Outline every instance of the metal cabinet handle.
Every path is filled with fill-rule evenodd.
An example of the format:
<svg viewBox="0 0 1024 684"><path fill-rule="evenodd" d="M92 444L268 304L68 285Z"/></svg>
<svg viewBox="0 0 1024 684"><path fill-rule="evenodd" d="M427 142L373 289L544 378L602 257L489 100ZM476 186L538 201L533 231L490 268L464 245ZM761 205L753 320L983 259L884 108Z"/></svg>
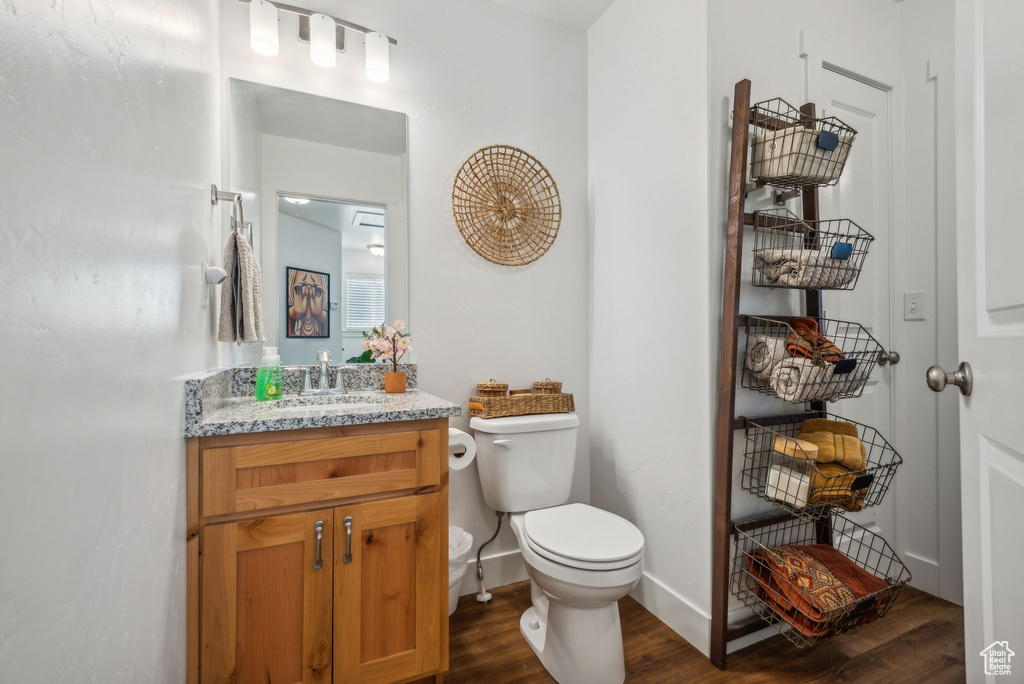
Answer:
<svg viewBox="0 0 1024 684"><path fill-rule="evenodd" d="M343 564L348 564L352 562L352 555L351 551L352 545L352 516L347 516L344 520L344 525L346 529L346 551L343 558Z"/></svg>
<svg viewBox="0 0 1024 684"><path fill-rule="evenodd" d="M940 366L931 366L926 373L927 386L933 391L940 392L949 384L956 385L963 396L970 396L973 388L973 374L970 364L966 362L961 362L957 370L953 373L946 373Z"/></svg>
<svg viewBox="0 0 1024 684"><path fill-rule="evenodd" d="M901 358L900 354L895 351L890 351L886 352L884 350L878 353L877 361L878 365L883 366L888 365L886 364L896 365L900 362Z"/></svg>
<svg viewBox="0 0 1024 684"><path fill-rule="evenodd" d="M314 529L316 536L316 544L315 557L313 567L316 571L322 568L322 538L324 525L324 521L317 521L314 525Z"/></svg>

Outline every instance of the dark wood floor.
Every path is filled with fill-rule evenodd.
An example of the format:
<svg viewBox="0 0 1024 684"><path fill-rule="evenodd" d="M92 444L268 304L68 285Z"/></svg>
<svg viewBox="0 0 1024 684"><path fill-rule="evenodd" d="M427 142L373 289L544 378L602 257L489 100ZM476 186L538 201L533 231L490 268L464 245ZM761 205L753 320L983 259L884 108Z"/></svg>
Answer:
<svg viewBox="0 0 1024 684"><path fill-rule="evenodd" d="M874 684L924 682L961 682L965 680L962 608L909 587L902 593L885 619L808 649L796 649L781 634L730 655L728 670L719 672L703 655L630 597L620 601L628 682L870 682ZM463 596L450 624L450 669L445 682L499 684L515 682L553 682L519 633L519 617L531 605L528 581L493 590L494 600L489 604L479 604L473 596Z"/></svg>

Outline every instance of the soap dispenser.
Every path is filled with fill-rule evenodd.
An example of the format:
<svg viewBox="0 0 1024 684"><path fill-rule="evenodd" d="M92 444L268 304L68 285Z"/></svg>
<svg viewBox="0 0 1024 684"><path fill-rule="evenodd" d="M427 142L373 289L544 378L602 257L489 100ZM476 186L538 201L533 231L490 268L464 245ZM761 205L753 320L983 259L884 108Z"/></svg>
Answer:
<svg viewBox="0 0 1024 684"><path fill-rule="evenodd" d="M264 355L261 361L256 380L255 391L255 397L257 401L277 400L281 398L283 391L281 360L277 347L267 346L264 351Z"/></svg>

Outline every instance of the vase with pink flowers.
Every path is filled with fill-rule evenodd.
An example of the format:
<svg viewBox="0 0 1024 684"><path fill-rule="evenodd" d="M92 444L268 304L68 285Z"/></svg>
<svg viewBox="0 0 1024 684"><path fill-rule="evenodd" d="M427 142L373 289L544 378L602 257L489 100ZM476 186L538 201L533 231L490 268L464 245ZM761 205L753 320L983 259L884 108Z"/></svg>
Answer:
<svg viewBox="0 0 1024 684"><path fill-rule="evenodd" d="M412 350L411 339L411 334L404 332L406 324L401 320L396 320L393 325L383 324L374 328L372 331L363 333L362 347L364 351L369 351L375 360L392 364L392 370L385 372L384 385L386 393L406 393L407 383L406 373L398 370L399 361Z"/></svg>

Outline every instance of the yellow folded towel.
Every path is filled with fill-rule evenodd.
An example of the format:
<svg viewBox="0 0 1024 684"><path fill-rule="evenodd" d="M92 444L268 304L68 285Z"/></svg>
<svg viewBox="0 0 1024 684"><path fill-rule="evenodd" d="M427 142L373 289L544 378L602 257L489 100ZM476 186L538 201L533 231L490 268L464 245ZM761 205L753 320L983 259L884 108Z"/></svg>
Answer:
<svg viewBox="0 0 1024 684"><path fill-rule="evenodd" d="M777 452L795 458L803 460L817 460L819 453L818 445L806 440L797 438L790 438L779 435L774 439L773 449Z"/></svg>
<svg viewBox="0 0 1024 684"><path fill-rule="evenodd" d="M821 432L829 432L844 435L848 435L855 438L859 437L858 429L856 425L852 423L844 421L836 421L825 419L808 419L802 422L800 433Z"/></svg>
<svg viewBox="0 0 1024 684"><path fill-rule="evenodd" d="M842 466L848 470L863 470L867 464L866 449L864 445L858 438L847 435L828 432L811 432L809 433L801 433L800 440L812 443L817 447L818 456L817 460L819 464L834 463Z"/></svg>
<svg viewBox="0 0 1024 684"><path fill-rule="evenodd" d="M812 487L808 503L812 505L834 504L849 511L860 511L863 507L866 489L854 491L850 489L854 482L863 472L852 471L840 464L834 463L818 463L812 475Z"/></svg>

